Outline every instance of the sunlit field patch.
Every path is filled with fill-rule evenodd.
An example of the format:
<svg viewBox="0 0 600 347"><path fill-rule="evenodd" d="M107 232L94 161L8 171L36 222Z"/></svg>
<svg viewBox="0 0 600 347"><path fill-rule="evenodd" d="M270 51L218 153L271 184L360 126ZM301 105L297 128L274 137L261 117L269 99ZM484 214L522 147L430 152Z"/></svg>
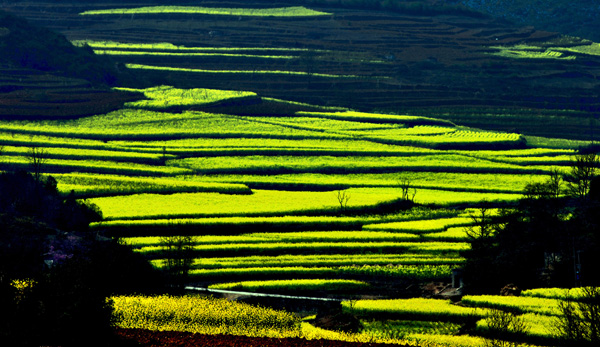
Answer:
<svg viewBox="0 0 600 347"><path fill-rule="evenodd" d="M124 14L161 14L174 13L197 14L218 15L241 16L276 17L292 17L319 16L331 15L328 13L316 11L299 6L294 7L274 8L261 9L253 8L221 8L203 7L181 6L155 6L151 7L128 8L99 10L91 10L80 13L80 15L102 15L111 14L115 15Z"/></svg>

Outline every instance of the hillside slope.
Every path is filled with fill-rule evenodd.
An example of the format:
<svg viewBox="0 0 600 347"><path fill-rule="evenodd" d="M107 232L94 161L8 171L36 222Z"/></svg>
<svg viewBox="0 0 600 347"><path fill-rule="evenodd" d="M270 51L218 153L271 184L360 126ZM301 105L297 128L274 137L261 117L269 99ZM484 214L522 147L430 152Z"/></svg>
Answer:
<svg viewBox="0 0 600 347"><path fill-rule="evenodd" d="M595 0L499 0L451 0L447 2L461 4L474 10L489 14L497 18L502 18L510 20L522 25L532 25L538 28L590 39L596 41L600 41L600 3Z"/></svg>
<svg viewBox="0 0 600 347"><path fill-rule="evenodd" d="M64 36L39 26L32 25L23 19L0 11L0 118L70 118L106 112L122 107L123 103L137 97L131 93L110 90L109 87L118 83L120 76L129 76L120 72L112 60L95 55L91 49L73 46Z"/></svg>

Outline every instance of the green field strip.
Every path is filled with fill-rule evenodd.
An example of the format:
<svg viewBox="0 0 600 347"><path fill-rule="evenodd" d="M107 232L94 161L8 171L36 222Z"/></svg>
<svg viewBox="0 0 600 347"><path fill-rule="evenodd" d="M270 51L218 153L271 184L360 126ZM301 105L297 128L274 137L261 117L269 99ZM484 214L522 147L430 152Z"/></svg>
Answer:
<svg viewBox="0 0 600 347"><path fill-rule="evenodd" d="M404 233L378 232L338 231L317 231L315 232L268 233L260 233L246 234L234 236L220 236L216 235L198 236L193 237L192 243L196 245L209 244L250 243L279 242L297 242L301 243L306 242L337 242L360 241L376 242L391 241L419 241L419 235ZM140 237L138 238L121 238L122 241L135 248L161 245L161 237Z"/></svg>
<svg viewBox="0 0 600 347"><path fill-rule="evenodd" d="M318 278L322 276L336 276L340 277L351 276L388 277L399 279L440 280L449 278L451 275L451 268L447 265L421 265L413 266L409 265L387 266L377 266L366 265L362 266L320 267L304 267L300 266L290 267L256 267L213 269L195 269L190 271L190 276L196 280L211 281L211 282L229 280L259 279L296 278L303 277Z"/></svg>
<svg viewBox="0 0 600 347"><path fill-rule="evenodd" d="M172 159L176 156L168 154L163 155L155 153L150 153L127 151L105 150L70 148L52 147L47 148L34 146L37 150L42 151L43 158L50 159L83 160L97 160L108 161L127 162L149 164L162 165L166 159ZM31 154L32 147L25 147L3 146L2 154L8 156L27 157Z"/></svg>
<svg viewBox="0 0 600 347"><path fill-rule="evenodd" d="M94 160L77 160L55 159L49 158L43 165L42 171L45 173L55 173L78 172L139 176L174 176L178 175L189 174L191 171L167 166L156 166L127 162L117 162ZM31 166L29 157L15 156L6 156L0 163L0 168L11 170L28 170Z"/></svg>
<svg viewBox="0 0 600 347"><path fill-rule="evenodd" d="M371 317L379 319L388 318L420 320L461 322L471 320L476 317L483 318L488 315L488 309L465 307L452 304L450 300L415 298L411 299L373 300L359 300L352 302L342 302L344 310L360 317Z"/></svg>
<svg viewBox="0 0 600 347"><path fill-rule="evenodd" d="M246 186L241 184L237 184L206 182L198 182L188 181L181 179L158 177L135 177L110 175L75 173L68 174L52 174L58 183L58 189L62 194L67 194L73 191L75 197L82 198L105 196L133 194L150 193L169 194L185 192L217 192L223 194L252 194L251 190Z"/></svg>
<svg viewBox="0 0 600 347"><path fill-rule="evenodd" d="M278 174L301 173L346 174L416 171L450 172L473 173L550 174L552 167L543 166L527 167L511 164L492 162L488 160L472 158L458 155L449 154L447 155L431 155L400 157L391 156L363 157L352 156L346 157L322 156L279 156L275 157L267 156L239 156L217 157L187 158L168 161L168 165L185 168L200 174Z"/></svg>
<svg viewBox="0 0 600 347"><path fill-rule="evenodd" d="M499 150L460 151L458 150L452 151L453 153L466 155L475 157L490 158L500 157L504 158L523 157L527 158L548 157L555 157L572 156L578 153L573 149L535 148L527 148L525 149Z"/></svg>
<svg viewBox="0 0 600 347"><path fill-rule="evenodd" d="M224 244L194 245L191 252L198 256L217 257L240 255L274 255L283 253L290 254L300 254L308 252L315 254L336 254L342 252L378 252L382 253L401 252L441 254L454 253L470 249L470 244L466 243L452 242L331 242L316 242L300 243L278 242L265 242L261 243L246 243ZM148 246L136 249L135 251L148 257L155 258L163 258L168 252L161 246Z"/></svg>
<svg viewBox="0 0 600 347"><path fill-rule="evenodd" d="M576 301L586 296L584 290L591 288L589 287L580 287L578 288L540 288L530 289L522 291L521 295L524 297L545 298L549 299L572 300Z"/></svg>
<svg viewBox="0 0 600 347"><path fill-rule="evenodd" d="M224 138L240 137L245 138L318 139L339 138L346 138L341 135L298 130L280 126L263 124L241 120L236 117L198 112L169 113L136 109L125 109L102 115L66 121L44 121L16 122L0 121L0 131L15 133L21 136L30 135L39 135L57 137L66 137L96 140L175 140L185 138L199 138L203 137Z"/></svg>
<svg viewBox="0 0 600 347"><path fill-rule="evenodd" d="M556 345L561 341L555 329L556 324L558 320L556 317L548 316L532 313L524 313L517 316L523 321L526 331L524 335L523 332L514 332L513 328L509 326L509 331L503 332L505 334L505 338L514 338L522 341L525 338L535 337L536 344L551 345ZM476 322L476 333L486 336L490 333L494 333L496 331L491 330L489 326L490 318L484 318Z"/></svg>
<svg viewBox="0 0 600 347"><path fill-rule="evenodd" d="M128 8L97 10L91 10L80 13L80 15L112 15L135 14L192 14L217 15L236 16L277 17L302 17L325 16L330 16L330 13L322 12L313 10L300 6L276 8L267 8L263 9L257 8L223 8L207 7L185 6L152 6L148 7Z"/></svg>
<svg viewBox="0 0 600 347"><path fill-rule="evenodd" d="M396 115L369 113L351 111L335 112L309 112L301 111L296 113L297 116L310 117L325 118L358 122L381 123L404 124L410 126L426 125L452 127L456 126L455 124L449 121L440 119L418 116Z"/></svg>
<svg viewBox="0 0 600 347"><path fill-rule="evenodd" d="M113 236L122 237L184 235L238 235L246 233L267 232L317 231L360 230L363 224L407 220L421 220L454 216L458 213L452 210L440 209L413 208L399 213L384 215L372 215L348 217L344 216L294 216L272 217L231 217L209 218L181 219L122 220L116 220L91 223L90 227L95 230L104 230Z"/></svg>
<svg viewBox="0 0 600 347"><path fill-rule="evenodd" d="M404 254L327 254L313 255L309 254L293 255L231 257L201 258L194 259L192 267L196 269L225 269L251 267L330 267L353 266L358 264L365 265L378 265L382 266L393 265L456 265L464 263L464 258L447 256L438 256L430 254L418 254L402 253ZM164 266L164 259L156 259L151 261L154 267L161 268ZM132 238L122 238L128 245Z"/></svg>
<svg viewBox="0 0 600 347"><path fill-rule="evenodd" d="M560 315L560 311L559 306L560 300L555 299L528 297L481 295L475 296L471 295L467 295L461 299L462 303L469 306L474 307L490 308L497 309L514 311L524 313L533 313L554 316Z"/></svg>
<svg viewBox="0 0 600 347"><path fill-rule="evenodd" d="M188 47L165 42L149 43L130 43L110 41L75 40L71 42L77 46L82 46L87 45L93 48L105 50L118 50L122 51L129 50L139 50L153 52L173 51L174 52L250 52L254 51L259 52L276 52L280 53L284 52L292 52L296 53L301 52L306 52L325 53L331 51L321 50L316 50L305 48L261 47Z"/></svg>
<svg viewBox="0 0 600 347"><path fill-rule="evenodd" d="M478 154L473 154L472 157L479 159L485 159L494 162L518 165L531 167L536 166L571 166L573 163L573 155L540 156L531 156L533 157L526 156L522 157L514 156L503 156L499 155L491 156L482 156Z"/></svg>
<svg viewBox="0 0 600 347"><path fill-rule="evenodd" d="M446 230L439 232L421 234L420 236L427 241L446 241L467 242L470 240L466 232L466 227L451 227Z"/></svg>
<svg viewBox="0 0 600 347"><path fill-rule="evenodd" d="M300 56L284 55L264 55L231 53L197 52L167 52L145 51L112 50L103 50L95 49L94 53L99 55L122 56L155 56L178 57L223 57L244 58L267 59L281 59L283 60L298 59Z"/></svg>
<svg viewBox="0 0 600 347"><path fill-rule="evenodd" d="M474 222L472 217L456 217L454 218L446 218L421 221L408 221L387 223L369 224L363 226L363 230L374 231L389 231L413 233L430 233L436 231L443 231L451 227L472 225Z"/></svg>
<svg viewBox="0 0 600 347"><path fill-rule="evenodd" d="M106 220L125 219L153 219L228 216L258 216L302 214L337 214L346 210L358 210L368 207L393 202L399 199L398 192L381 189L363 188L355 188L346 191L351 197L344 209L341 208L336 192L271 191L267 190L253 190L253 194L241 196L223 195L212 193L185 193L168 195L148 194L95 198L89 200L100 207Z"/></svg>
<svg viewBox="0 0 600 347"><path fill-rule="evenodd" d="M125 64L126 68L137 70L155 70L160 71L183 72L207 74L233 74L235 75L240 74L244 75L248 74L267 75L276 75L299 76L319 77L328 78L367 78L356 75L342 75L318 73L312 73L301 71L262 70L209 70L203 69L181 68L162 66L158 66L138 64Z"/></svg>
<svg viewBox="0 0 600 347"><path fill-rule="evenodd" d="M280 293L293 293L311 291L322 291L340 293L338 292L351 293L363 292L371 288L370 284L362 281L353 280L329 279L295 279L291 280L252 281L223 283L215 284L209 286L210 289L232 290L237 290L255 292Z"/></svg>
<svg viewBox="0 0 600 347"><path fill-rule="evenodd" d="M374 337L383 338L393 338L406 337L407 335L418 334L445 335L458 335L462 325L457 323L430 321L402 320L388 320L384 321L374 320L361 320L363 327L363 332L370 334ZM448 346L461 346L456 344L451 344ZM468 345L468 347L476 346L474 345Z"/></svg>
<svg viewBox="0 0 600 347"><path fill-rule="evenodd" d="M239 117L243 119L260 123L277 125L301 129L316 131L339 132L345 131L349 135L353 135L355 134L349 131L353 130L360 131L360 130L369 131L373 129L379 129L384 128L396 132L402 132L413 128L403 128L403 124L379 124L366 122L362 122L312 117Z"/></svg>
<svg viewBox="0 0 600 347"><path fill-rule="evenodd" d="M348 174L312 174L308 173L298 174L266 175L207 175L194 177L191 179L202 181L237 183L249 185L261 189L300 189L304 187L308 190L317 188L333 190L345 189L352 187L383 187L398 188L400 180L408 180L414 188L417 188L417 196L420 189L429 189L465 192L512 193L518 194L522 193L525 186L530 183L541 182L548 178L544 175L506 174L447 173L443 172L404 172L398 173Z"/></svg>
<svg viewBox="0 0 600 347"><path fill-rule="evenodd" d="M145 89L115 88L119 90L142 93L149 100L142 100L126 103L124 107L133 108L166 109L174 107L189 106L206 106L225 101L235 101L245 100L251 98L257 98L257 94L253 92L220 90L200 88L188 89L181 89L168 86L159 86Z"/></svg>
<svg viewBox="0 0 600 347"><path fill-rule="evenodd" d="M551 48L543 48L534 46L520 45L513 46L490 46L489 48L496 51L489 54L505 58L518 59L541 59L564 60L575 60L577 57Z"/></svg>

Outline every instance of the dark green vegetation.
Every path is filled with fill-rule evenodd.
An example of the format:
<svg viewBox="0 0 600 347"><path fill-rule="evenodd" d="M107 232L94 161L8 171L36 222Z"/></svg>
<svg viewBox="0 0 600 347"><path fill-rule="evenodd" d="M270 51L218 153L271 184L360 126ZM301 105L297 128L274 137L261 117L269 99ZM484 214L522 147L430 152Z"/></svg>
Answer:
<svg viewBox="0 0 600 347"><path fill-rule="evenodd" d="M123 103L137 97L132 93L114 91L107 88L132 77L124 71L120 71L113 61L104 57L98 57L89 49L75 47L63 36L40 26L33 25L21 18L16 17L0 9L0 96L0 117L14 119L43 117L48 118L69 118L106 112L122 107Z"/></svg>
<svg viewBox="0 0 600 347"><path fill-rule="evenodd" d="M112 307L106 296L117 293L146 290L156 285L151 267L140 257L132 253L128 248L108 239L100 238L88 229L89 223L101 219L101 214L95 206L76 201L72 198L62 199L56 189L56 182L51 176L36 181L33 175L23 172L0 174L0 297L2 310L0 316L0 339L9 346L63 345L68 346L91 345L98 346L105 345L110 339Z"/></svg>
<svg viewBox="0 0 600 347"><path fill-rule="evenodd" d="M299 57L295 59L270 59L229 56L113 55L117 62L163 67L246 72L268 70L301 71L309 75L272 75L256 73L199 73L159 70L137 70L136 75L145 80L148 87L163 84L186 88L199 87L256 91L262 95L326 105L351 107L365 111L376 110L416 113L448 119L460 124L484 128L519 131L526 134L587 139L594 136L595 114L598 108L596 94L599 59L596 55L576 54L574 60L513 59L491 55L493 46L527 43L544 45L548 41L557 40L566 46L586 45L590 43L527 27L519 28L502 21L455 11L445 14L423 7L423 11L382 11L368 8L336 7L337 2L317 3L314 8L334 15L291 19L177 14L164 15L158 23L155 15L134 15L126 19L114 15L79 16L81 12L95 8L111 8L102 4L93 5L75 4L67 9L42 3L8 3L5 8L34 22L65 33L70 40L109 41L150 44L163 42L190 47L238 47L268 49L303 49L307 51L282 53ZM360 76L344 79L318 77L318 73ZM253 113L252 107L238 107L234 113ZM272 2L253 2L252 7L270 7ZM220 2L202 1L203 6L224 6ZM246 54L263 55L275 52L251 50ZM247 2L233 3L228 6L250 6ZM136 2L140 6L157 4ZM141 51L137 49L119 49L123 51Z"/></svg>
<svg viewBox="0 0 600 347"><path fill-rule="evenodd" d="M6 232L9 245L31 243L20 252L6 252L7 256L31 258L35 271L6 267L4 284L13 316L46 318L75 305L103 320L111 306L97 298L137 290L134 285L115 285L115 277L152 279L149 268L133 269L142 260L111 241L99 241L97 235L118 237L167 274L174 287L192 285L354 298L368 290L377 300L420 295L419 282L449 281L451 269L466 262L467 281L471 289L496 291L510 280L523 286L572 285L575 265L569 246L579 252L583 282L594 278L595 210L581 207L597 198L591 179L596 163L571 166L575 149L589 142L532 137L536 134L594 140L599 46L583 40L514 26L459 7L436 6L437 2L313 1L314 8L280 9L296 3L202 1L193 5L225 8L217 11L182 8L147 8L158 3L138 1L141 10L111 11L121 5L98 2L50 3L3 3L11 11L64 33L78 48L51 34L29 42L17 35L5 43L6 56L21 56L4 65L2 101L11 119L0 121L0 142L3 146L2 170L29 169L38 188L29 189L28 180L15 185L21 191L47 192L53 199L34 197L33 218L42 219L52 230L26 225L33 235ZM484 334L506 317L436 299L408 300L347 301L344 309L363 315L362 319L416 319L477 324L469 333ZM364 335L345 336L304 323L292 326L292 335L268 335L360 340L407 338L411 341L447 338L466 346L483 345L482 337L447 335L459 332L456 324L421 324L412 329L400 322L364 324ZM43 82L59 76L53 88L69 86L69 74L112 72L126 97L138 96L114 112L88 107L57 110L49 105L73 106L81 96L68 88L53 94ZM160 312L172 311L173 322L190 322L183 309L151 310L141 316L115 298L114 307L121 328L163 329L168 320ZM31 314L26 305L43 303L63 276L67 276L73 305L56 300L63 307ZM501 223L492 229L482 220L468 218L467 206L510 207L515 211L500 214ZM45 270L38 265L47 248L66 238L79 252L61 252L67 259ZM533 298L520 313L531 314L526 324L540 327L551 321L557 300L544 310ZM493 297L469 299L479 307L509 309L520 304ZM102 209L103 219L86 228L93 216L78 197ZM94 288L90 307L70 288ZM7 203L7 225L22 220L11 209L19 204ZM99 65L76 66L92 50ZM463 123L511 131L506 133L463 127ZM19 31L0 23L2 39ZM552 271L538 276L544 261L554 260ZM61 329L76 323L60 322L48 329ZM22 106L35 118L23 121ZM160 301L140 296L150 307ZM535 331L544 342L554 338ZM97 83L76 80L87 88ZM488 281L481 274L498 274ZM187 323L174 329L192 329ZM76 119L50 119L63 115ZM518 203L525 186L526 198ZM97 328L109 327L105 319ZM151 285L140 280L143 290Z"/></svg>
<svg viewBox="0 0 600 347"><path fill-rule="evenodd" d="M467 288L472 291L494 293L504 283L514 283L523 288L546 287L599 286L600 280L598 253L600 249L598 212L600 204L597 173L599 161L595 153L578 155L569 173L563 176L557 172L551 176L546 182L529 184L525 188L524 196L514 208L504 210L497 216L492 216L484 207L474 218L476 224L467 231L472 248L462 253L466 257L465 269L465 277Z"/></svg>

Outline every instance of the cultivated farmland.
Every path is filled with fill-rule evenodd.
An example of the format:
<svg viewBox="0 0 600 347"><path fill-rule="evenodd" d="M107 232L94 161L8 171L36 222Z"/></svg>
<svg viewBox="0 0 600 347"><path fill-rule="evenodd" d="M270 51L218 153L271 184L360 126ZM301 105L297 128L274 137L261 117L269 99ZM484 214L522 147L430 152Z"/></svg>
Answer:
<svg viewBox="0 0 600 347"><path fill-rule="evenodd" d="M484 346L493 310L517 311L532 329L526 338L527 343L553 344L556 338L544 330L563 298L557 290L530 291L515 300L492 296L463 297L463 307L442 299L405 298L417 294L422 283L450 282L452 270L466 263L462 253L470 248L467 230L475 225L479 206L491 209L515 205L527 184L544 182L553 172L567 173L579 146L588 145L594 120L585 112L598 106L595 96L598 47L575 39L572 46L561 45L555 34L527 28L513 29L494 21L488 31L473 30L484 20L477 17L434 17L343 8L269 7L246 8L240 1L227 2L227 9L210 0L206 6L115 6L79 3L68 10L43 3L8 5L15 12L64 32L73 43L109 57L135 77L107 93L92 93L80 102L88 111L75 114L79 103L62 117L46 106L60 99L54 93L10 114L6 109L29 96L19 94L0 100L1 170L36 170L55 179L59 194L99 207L104 217L90 227L100 235L117 239L167 274L172 260L184 260L189 269L185 284L194 287L341 299L344 312L360 317L363 332L347 333L316 328L310 314L302 318L289 312L199 296L114 296L115 320L120 328L236 335L441 346ZM590 68L591 79L575 88L556 91L564 77L554 70ZM500 75L521 73L529 59L552 66L532 70L509 88ZM485 71L481 76L462 74L468 58ZM185 255L169 246L169 240L185 240ZM363 26L366 38L355 37L353 26ZM459 41L461 49L441 43L451 37ZM38 75L25 77L25 82L46 80ZM471 326L470 335L458 333L465 325ZM64 22L49 23L58 12ZM549 121L549 128L539 129L540 120ZM487 85L482 84L488 74L496 77ZM106 104L96 104L99 97L106 97Z"/></svg>

